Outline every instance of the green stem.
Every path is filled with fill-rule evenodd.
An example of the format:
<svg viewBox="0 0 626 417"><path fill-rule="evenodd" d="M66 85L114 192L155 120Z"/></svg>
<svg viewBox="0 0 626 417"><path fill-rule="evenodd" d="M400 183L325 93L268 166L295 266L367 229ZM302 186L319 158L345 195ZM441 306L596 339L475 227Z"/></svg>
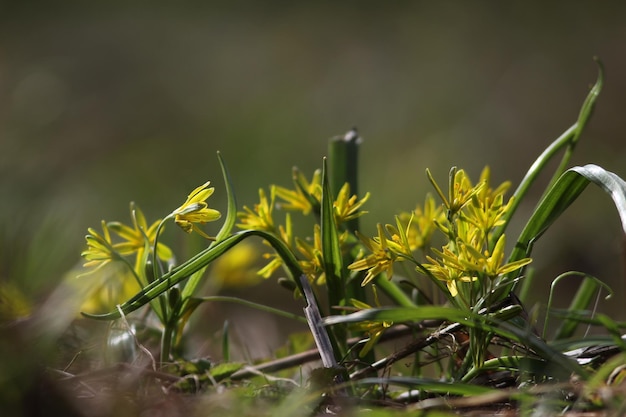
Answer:
<svg viewBox="0 0 626 417"><path fill-rule="evenodd" d="M175 322L172 326L172 323L166 323L163 330L161 338L161 350L160 363L161 367L169 361L172 345L173 333L175 329Z"/></svg>
<svg viewBox="0 0 626 417"><path fill-rule="evenodd" d="M593 112L595 104L603 85L604 79L604 71L601 63L596 57L594 59L598 65L598 76L596 82L587 95L581 107L577 121L569 128L547 148L544 151L533 164L515 192L513 204L504 217L504 224L498 228L494 230L490 243L490 248L494 248L493 247L506 228L510 220L530 187L534 182L539 174L548 163L553 156L564 147L567 147L564 155L546 190L546 193L566 169L574 149Z"/></svg>
<svg viewBox="0 0 626 417"><path fill-rule="evenodd" d="M513 202L503 217L504 223L493 231L490 242L492 248L503 233L512 217L530 188L534 183L541 172L550 161L563 147L568 146L576 134L578 127L578 123L575 123L570 127L560 136L547 147L531 166L513 195Z"/></svg>
<svg viewBox="0 0 626 417"><path fill-rule="evenodd" d="M229 302L238 304L242 305L283 317L296 320L307 324L307 320L305 317L286 311L278 309L265 305L253 302L239 298L235 297L227 296L209 296L205 297L199 297L202 301L211 302Z"/></svg>
<svg viewBox="0 0 626 417"><path fill-rule="evenodd" d="M356 129L352 129L343 136L339 136L332 138L329 144L329 154L330 174L329 178L330 188L333 196L336 196L345 183L349 184L351 195L358 195L358 153L361 140ZM367 296L365 290L358 281L354 280L345 284L345 299L354 298L366 302ZM360 228L358 217L347 222L346 227L352 234ZM356 254L356 247L355 251L346 253L343 258L343 265L349 265L353 261Z"/></svg>
<svg viewBox="0 0 626 417"><path fill-rule="evenodd" d="M379 288L393 301L399 306L404 307L413 308L417 307L413 302L409 296L403 291L394 283L385 277L380 273L374 280L374 284Z"/></svg>

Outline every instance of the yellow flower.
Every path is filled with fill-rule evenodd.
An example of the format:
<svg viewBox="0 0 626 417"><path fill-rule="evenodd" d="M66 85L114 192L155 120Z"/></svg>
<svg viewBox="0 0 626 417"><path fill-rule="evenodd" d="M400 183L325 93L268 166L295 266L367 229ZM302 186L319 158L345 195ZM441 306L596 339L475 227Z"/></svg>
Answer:
<svg viewBox="0 0 626 417"><path fill-rule="evenodd" d="M513 198L509 199L508 203L504 205L504 195L510 186L510 182L505 182L499 185L495 190L490 187L490 171L488 166L484 168L481 176L481 180L485 185L476 196L461 215L462 219L472 223L477 227L481 229L486 236L491 231L495 228L504 224L504 216L511 206L513 202Z"/></svg>
<svg viewBox="0 0 626 417"><path fill-rule="evenodd" d="M436 222L443 222L445 219L441 205L437 205L434 198L431 194L427 194L423 207L418 205L411 213L404 212L399 215L400 220L408 224L407 229L407 238L411 251L428 249L432 236L436 228Z"/></svg>
<svg viewBox="0 0 626 417"><path fill-rule="evenodd" d="M368 212L364 211L359 211L363 204L369 199L370 193L368 192L361 200L357 201L357 196L355 195L350 196L350 188L349 183L346 182L342 187L334 203L333 203L335 219L337 224L351 220L359 217Z"/></svg>
<svg viewBox="0 0 626 417"><path fill-rule="evenodd" d="M212 264L211 273L221 285L223 288L234 289L249 287L258 284L261 278L254 268L257 258L258 260L259 251L257 247L247 241L242 241L217 259Z"/></svg>
<svg viewBox="0 0 626 417"><path fill-rule="evenodd" d="M378 223L378 237L373 239L362 235L357 231L356 233L363 243L372 253L364 258L357 260L348 266L348 269L357 271L366 270L368 271L361 285L364 286L382 272L386 272L390 280L393 273L393 264L398 257L389 247L389 243L394 244L393 240L390 242L385 235L383 226Z"/></svg>
<svg viewBox="0 0 626 417"><path fill-rule="evenodd" d="M312 243L310 243L305 240L296 237L295 242L297 249L304 259L298 261L303 273L308 276L309 282L315 282L320 285L324 284L326 282L325 277L321 233L321 228L319 224L314 224L314 233ZM339 243L342 247L349 235L348 231L345 231L339 235Z"/></svg>
<svg viewBox="0 0 626 417"><path fill-rule="evenodd" d="M439 196L442 200L444 205L448 210L448 217L451 218L451 216L457 213L471 201L473 197L474 197L482 191L485 186L485 182L479 182L476 186L472 186L471 182L464 170L457 170L455 166L450 172L450 184L447 198L432 176L432 175L428 169L426 170L427 176Z"/></svg>
<svg viewBox="0 0 626 417"><path fill-rule="evenodd" d="M206 238L211 239L197 225L198 223L202 224L213 221L218 220L221 216L220 212L214 209L209 208L205 200L212 195L214 191L213 187L208 187L211 181L209 181L195 189L190 193L185 203L171 213L170 216L174 216L176 224L182 228L185 232L190 233L194 231Z"/></svg>
<svg viewBox="0 0 626 417"><path fill-rule="evenodd" d="M471 246L463 244L459 244L463 259L461 262L468 271L474 271L478 274L480 274L492 279L519 269L532 262L532 258L524 258L514 262L503 265L504 257L505 239L505 235L501 235L496 244L492 253L488 251L480 252Z"/></svg>
<svg viewBox="0 0 626 417"><path fill-rule="evenodd" d="M94 267L100 268L114 260L119 259L119 254L115 251L107 224L103 219L101 222L103 233L101 234L92 228L88 228L88 234L86 237L87 245L87 249L82 252L81 255L87 262L82 266L87 267Z"/></svg>
<svg viewBox="0 0 626 417"><path fill-rule="evenodd" d="M284 187L274 186L275 195L284 201L284 203L279 203L277 207L287 210L295 210L300 211L305 215L309 214L314 207L314 205L319 207L322 192L321 177L321 170L316 170L313 175L311 182L307 181L303 174L294 168L294 182L296 186L295 190L288 189Z"/></svg>
<svg viewBox="0 0 626 417"><path fill-rule="evenodd" d="M283 260L277 253L273 252L274 253L267 253L263 254L263 258L267 259L271 259L269 263L264 267L257 273L265 278L269 278L279 267L283 265ZM286 216L285 226L281 225L279 227L279 236L282 241L290 248L292 247L292 227L291 218L288 212ZM265 240L263 244L268 244Z"/></svg>
<svg viewBox="0 0 626 417"><path fill-rule="evenodd" d="M489 166L485 166L481 172L480 181L486 185L480 191L478 196L480 200L484 202L488 205L491 205L494 199L499 195L503 195L507 192L511 185L511 181L506 181L502 183L494 189L490 187L491 179L491 172Z"/></svg>
<svg viewBox="0 0 626 417"><path fill-rule="evenodd" d="M270 232L275 232L275 228L273 218L273 209L275 196L274 187L271 190L271 201L268 200L263 189L259 189L259 203L254 205L254 210L253 210L244 205L244 212L236 213L242 223L236 224L239 228L265 231Z"/></svg>
<svg viewBox="0 0 626 417"><path fill-rule="evenodd" d="M95 274L95 280L93 285L85 296L84 300L81 305L80 310L92 313L96 313L110 311L117 305L129 299L141 291L141 287L137 281L127 269L117 268L102 270Z"/></svg>
<svg viewBox="0 0 626 417"><path fill-rule="evenodd" d="M442 259L440 260L427 256L428 263L423 266L437 279L446 283L446 285L452 297L456 297L458 294L457 282L471 282L476 280L476 277L471 277L465 273L462 263L458 260L458 256L448 249L444 247L442 252L436 250L432 250Z"/></svg>
<svg viewBox="0 0 626 417"><path fill-rule="evenodd" d="M150 248L153 246L156 239L157 230L161 220L156 220L149 228L144 215L140 208L131 202L131 216L133 223L133 227L128 226L118 222L112 222L108 223L109 229L117 234L120 238L124 239L124 242L114 244L114 248L123 256L125 255L136 254L136 259L135 270L137 271L145 255L146 245ZM157 255L161 260L166 261L173 257L173 253L169 247L159 242L157 250Z"/></svg>

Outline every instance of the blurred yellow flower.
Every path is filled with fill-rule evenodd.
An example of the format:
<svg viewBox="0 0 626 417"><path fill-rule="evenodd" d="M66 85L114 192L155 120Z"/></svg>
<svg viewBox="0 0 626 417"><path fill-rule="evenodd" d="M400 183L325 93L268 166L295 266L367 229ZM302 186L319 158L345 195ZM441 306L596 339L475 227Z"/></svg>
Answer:
<svg viewBox="0 0 626 417"><path fill-rule="evenodd" d="M270 232L275 232L275 228L273 218L273 209L275 197L275 188L272 186L271 193L271 200L268 200L264 190L259 188L259 203L254 205L254 210L244 205L244 212L238 212L237 215L241 222L237 226L242 229L260 230Z"/></svg>
<svg viewBox="0 0 626 417"><path fill-rule="evenodd" d="M7 323L11 321L29 316L33 309L33 303L18 286L9 281L0 282L0 322Z"/></svg>
<svg viewBox="0 0 626 417"><path fill-rule="evenodd" d="M133 223L133 227L117 222L109 222L107 227L125 241L114 244L114 247L121 256L136 254L135 270L138 271L140 264L144 258L147 245L150 249L154 244L156 239L157 230L161 220L155 221L152 225L148 227L145 217L140 208L131 202L131 216ZM156 248L159 259L166 261L173 257L173 253L169 247L161 243Z"/></svg>
<svg viewBox="0 0 626 417"><path fill-rule="evenodd" d="M210 181L194 189L189 195L185 203L171 213L170 216L174 216L176 224L182 228L185 232L190 233L194 231L207 239L211 239L208 235L201 230L197 225L217 220L221 217L221 213L214 209L209 208L205 200L212 195L214 191L214 187L209 187Z"/></svg>
<svg viewBox="0 0 626 417"><path fill-rule="evenodd" d="M253 244L247 241L242 241L214 261L211 265L211 273L221 285L222 288L234 289L247 287L255 285L259 283L261 279L260 275L256 272L255 267L258 258L259 252L258 248Z"/></svg>
<svg viewBox="0 0 626 417"><path fill-rule="evenodd" d="M82 265L85 267L95 267L100 268L112 261L119 258L119 256L114 248L108 227L105 221L101 220L102 231L102 235L92 228L88 228L88 234L85 238L87 242L87 249L82 252L81 255L87 262Z"/></svg>
<svg viewBox="0 0 626 417"><path fill-rule="evenodd" d="M141 287L137 281L127 269L121 268L106 268L94 274L95 279L94 284L89 289L79 310L91 313L97 313L111 311L117 305L129 299L141 291Z"/></svg>
<svg viewBox="0 0 626 417"><path fill-rule="evenodd" d="M407 229L407 237L409 245L412 251L420 249L428 249L433 234L436 229L436 223L445 220L445 216L441 205L437 205L434 198L431 194L427 194L423 206L417 205L415 209L409 213L401 213L399 216L400 220L408 224Z"/></svg>
<svg viewBox="0 0 626 417"><path fill-rule="evenodd" d="M287 210L295 210L300 211L305 215L309 214L313 208L315 204L319 206L322 191L321 178L321 170L316 170L313 175L312 180L309 182L300 171L294 168L294 181L297 189L293 190L284 187L274 186L275 196L285 201L278 204L279 208Z"/></svg>

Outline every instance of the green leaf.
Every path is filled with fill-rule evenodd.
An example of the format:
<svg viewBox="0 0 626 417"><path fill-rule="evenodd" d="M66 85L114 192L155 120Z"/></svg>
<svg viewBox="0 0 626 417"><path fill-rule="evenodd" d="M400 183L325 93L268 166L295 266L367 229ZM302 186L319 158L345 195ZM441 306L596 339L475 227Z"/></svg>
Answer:
<svg viewBox="0 0 626 417"><path fill-rule="evenodd" d="M591 164L580 167L574 167L565 172L546 193L524 228L507 262L513 262L525 257L529 257L532 251L532 246L564 211L576 200L589 183L595 183L611 196L621 219L622 229L626 234L626 183L619 176L596 165ZM499 290L506 291L511 289L503 285ZM521 274L521 270L516 273Z"/></svg>
<svg viewBox="0 0 626 417"><path fill-rule="evenodd" d="M209 370L210 375L214 378L216 382L218 382L228 377L244 367L245 365L244 363L230 362L226 362L228 363L223 363L215 366Z"/></svg>
<svg viewBox="0 0 626 417"><path fill-rule="evenodd" d="M217 155L220 165L227 194L227 214L225 220L216 237L216 240L208 246L211 247L223 240L230 234L236 222L236 218L237 208L235 196L232 185L231 179L224 161L220 153L218 151ZM193 273L189 278L182 291L182 299L185 304L194 294L196 289L204 274L206 267L204 267Z"/></svg>
<svg viewBox="0 0 626 417"><path fill-rule="evenodd" d="M328 290L330 307L343 304L345 294L344 281L342 274L342 256L337 229L334 218L333 199L328 182L328 172L325 158L323 162L322 181L323 187L321 201L321 229L322 255L324 262L324 268Z"/></svg>

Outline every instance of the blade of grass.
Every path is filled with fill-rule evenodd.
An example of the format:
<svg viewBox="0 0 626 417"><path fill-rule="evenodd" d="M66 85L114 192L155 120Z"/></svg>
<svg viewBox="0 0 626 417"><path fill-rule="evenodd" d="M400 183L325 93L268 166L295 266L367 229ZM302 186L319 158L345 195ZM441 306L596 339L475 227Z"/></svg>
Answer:
<svg viewBox="0 0 626 417"><path fill-rule="evenodd" d="M492 248L505 230L514 214L530 188L551 159L560 151L564 148L566 148L565 154L562 159L559 166L555 172L547 190L551 188L562 174L570 160L572 152L591 116L595 104L603 85L603 68L600 62L596 60L599 68L598 78L586 97L581 108L577 121L571 126L547 147L531 166L523 179L514 193L512 205L503 218L504 223L494 231L490 244Z"/></svg>
<svg viewBox="0 0 626 417"><path fill-rule="evenodd" d="M507 262L513 262L531 255L533 245L562 213L576 200L589 183L596 184L611 196L615 205L621 220L623 231L626 235L626 183L619 176L596 165L590 164L583 166L573 167L564 173L547 192L522 231ZM499 291L509 291L514 287L514 283L498 287ZM519 270L516 274L521 274L524 270Z"/></svg>
<svg viewBox="0 0 626 417"><path fill-rule="evenodd" d="M570 271L560 275L556 278L551 283L546 315L544 323L544 327L542 335L545 338L548 323L553 300L554 290L557 284L561 282L564 278L575 276L584 277L568 309L570 311L578 311L587 309L593 300L596 293L602 287L608 291L608 299L612 294L612 289L598 279L594 277L584 273L574 271ZM559 327L556 332L553 340L558 340L572 337L577 328L580 323L578 320L566 318Z"/></svg>
<svg viewBox="0 0 626 417"><path fill-rule="evenodd" d="M602 64L597 58L593 58L598 66L598 75L595 83L590 90L581 107L577 121L575 125L576 128L572 137L568 144L561 161L552 178L547 188L548 190L554 183L566 170L576 145L582 133L593 113L595 107L595 103L602 89L604 81L604 69Z"/></svg>
<svg viewBox="0 0 626 417"><path fill-rule="evenodd" d="M215 241L211 242L210 247L214 246L228 236L231 232L236 222L237 205L231 179L225 163L219 151L217 155L220 165L227 195L227 213L226 218L221 228L216 237ZM181 294L183 303L186 303L189 298L193 296L198 285L205 271L206 267L197 271L190 276L183 289Z"/></svg>
<svg viewBox="0 0 626 417"><path fill-rule="evenodd" d="M308 323L305 317L283 310L278 309L270 306L249 301L238 297L226 296L207 296L205 297L194 297L193 299L199 302L227 302L241 305L252 308L290 319L296 320L303 323Z"/></svg>

